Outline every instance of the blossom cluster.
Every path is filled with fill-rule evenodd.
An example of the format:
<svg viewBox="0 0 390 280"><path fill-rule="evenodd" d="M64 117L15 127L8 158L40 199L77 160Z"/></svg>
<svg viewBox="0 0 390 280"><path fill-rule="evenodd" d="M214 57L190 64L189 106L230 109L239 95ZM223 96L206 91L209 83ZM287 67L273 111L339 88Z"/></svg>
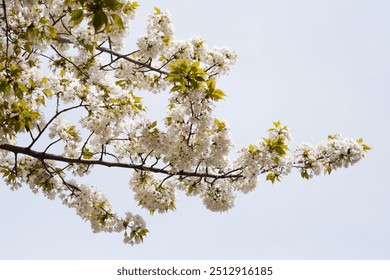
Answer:
<svg viewBox="0 0 390 280"><path fill-rule="evenodd" d="M338 134L328 136L328 140L320 143L315 147L308 143L304 143L297 147L294 152L295 158L295 167L299 168L301 173L302 177L308 179L313 177L313 175L318 175L322 173L327 173L329 174L334 170L344 167L346 168L354 164L364 157L365 152L371 148L364 144L361 139L357 140L347 137L343 137Z"/></svg>
<svg viewBox="0 0 390 280"><path fill-rule="evenodd" d="M148 19L148 23L146 29L146 35L139 37L137 41L137 45L139 49L139 55L147 59L154 59L160 53L162 49L166 48L169 45L169 41L173 39L174 29L169 12L162 11L155 7L155 13L151 14Z"/></svg>
<svg viewBox="0 0 390 280"><path fill-rule="evenodd" d="M163 213L169 210L174 210L176 197L175 196L175 189L173 184L168 180L160 182L154 175L146 172L134 172L133 176L130 182L130 185L135 194L135 198L141 206L147 209L153 214L156 210L160 213Z"/></svg>

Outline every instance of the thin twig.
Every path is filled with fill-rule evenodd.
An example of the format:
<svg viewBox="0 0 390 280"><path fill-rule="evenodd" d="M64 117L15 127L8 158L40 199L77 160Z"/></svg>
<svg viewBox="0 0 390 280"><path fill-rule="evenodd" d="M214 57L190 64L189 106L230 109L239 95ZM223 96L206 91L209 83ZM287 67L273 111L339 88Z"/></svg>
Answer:
<svg viewBox="0 0 390 280"><path fill-rule="evenodd" d="M31 143L28 147L29 150L38 140L41 137L44 132L53 121L61 114L68 111L82 107L86 107L86 105L82 105L82 102L81 104L71 107L64 109L56 113L46 124L42 129L37 136Z"/></svg>
<svg viewBox="0 0 390 280"><path fill-rule="evenodd" d="M73 62L63 55L52 45L49 46L58 54L58 55L69 63L73 65L79 72L88 78L89 78L89 75L85 73L81 70L79 66L78 66Z"/></svg>

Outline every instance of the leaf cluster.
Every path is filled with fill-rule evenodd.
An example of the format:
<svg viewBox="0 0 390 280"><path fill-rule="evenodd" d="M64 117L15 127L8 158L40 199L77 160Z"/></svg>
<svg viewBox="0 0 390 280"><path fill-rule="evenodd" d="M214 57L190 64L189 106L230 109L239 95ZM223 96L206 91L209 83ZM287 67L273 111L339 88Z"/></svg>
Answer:
<svg viewBox="0 0 390 280"><path fill-rule="evenodd" d="M200 67L200 61L189 62L186 58L181 60L177 60L171 63L169 66L171 70L168 74L167 80L173 83L175 85L171 88L171 92L178 92L183 94L187 93L191 91L200 90L204 90L206 94L206 99L211 99L215 101L219 100L224 98L225 94L222 90L216 88L216 83L214 78L207 79L207 74L205 70Z"/></svg>
<svg viewBox="0 0 390 280"><path fill-rule="evenodd" d="M81 0L77 0L76 2L80 4L81 8L72 11L70 20L73 24L75 26L81 23L86 17L90 19L95 30L95 33L100 32L104 25L106 31L112 30L113 25L121 29L125 29L125 25L121 16L122 12L126 14L132 12L139 6L138 2L133 2L125 4L117 0L99 0L91 1ZM71 0L68 0L68 2L75 2Z"/></svg>

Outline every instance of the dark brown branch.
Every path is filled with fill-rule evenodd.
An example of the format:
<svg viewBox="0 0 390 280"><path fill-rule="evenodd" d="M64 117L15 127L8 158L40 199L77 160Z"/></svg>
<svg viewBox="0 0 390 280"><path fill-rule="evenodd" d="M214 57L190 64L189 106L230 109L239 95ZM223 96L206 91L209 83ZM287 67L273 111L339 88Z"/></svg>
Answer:
<svg viewBox="0 0 390 280"><path fill-rule="evenodd" d="M133 59L127 56L116 52L104 47L98 47L96 49L109 54L113 55L117 57L128 61L134 64L138 65L142 67L148 68L149 70L157 72L161 74L168 75L168 72L162 70L154 67L152 66L148 63L144 63Z"/></svg>
<svg viewBox="0 0 390 280"><path fill-rule="evenodd" d="M111 65L122 58L121 56L119 57L117 57L108 63L104 65L100 66L101 71L102 70L107 67L110 66L112 69L113 67ZM123 56L127 57L132 55L140 51L137 51L139 50L135 51L134 51L128 54L123 55ZM101 51L100 53L102 53Z"/></svg>
<svg viewBox="0 0 390 280"><path fill-rule="evenodd" d="M6 25L6 31L5 29L6 35L6 47L5 54L6 58L5 63L5 68L7 71L7 75L9 74L8 71L9 57L8 59L9 45L9 31L10 29L7 17L6 5L5 0L2 0L2 4L4 16L4 20Z"/></svg>
<svg viewBox="0 0 390 280"><path fill-rule="evenodd" d="M64 176L61 175L61 171L62 172L69 167L69 165L64 168L57 170L51 166L43 160L40 160L43 166L50 175L51 176L48 180L56 175L60 178L63 183L68 189L71 193L73 195L75 195L75 191L81 192L80 188L70 183L65 180ZM49 169L49 168L52 170L51 172Z"/></svg>
<svg viewBox="0 0 390 280"><path fill-rule="evenodd" d="M89 78L89 75L85 73L81 70L79 66L78 66L73 62L60 53L55 47L51 45L50 47L62 58L72 65L82 74L88 78Z"/></svg>
<svg viewBox="0 0 390 280"><path fill-rule="evenodd" d="M28 147L30 149L38 140L42 135L44 132L53 121L61 114L68 111L82 107L86 107L86 105L82 105L82 103L79 105L78 105L64 109L56 113L46 124L42 129L37 136L31 143Z"/></svg>
<svg viewBox="0 0 390 280"><path fill-rule="evenodd" d="M95 132L93 130L88 137L83 145L82 150L81 148L81 153L79 157L80 160L82 157L83 157L86 146L88 143L90 139Z"/></svg>
<svg viewBox="0 0 390 280"><path fill-rule="evenodd" d="M53 15L49 13L49 15L53 22L53 26L55 26L60 20L66 16L66 14L65 14L61 16L56 20L55 20Z"/></svg>
<svg viewBox="0 0 390 280"><path fill-rule="evenodd" d="M137 164L118 162L111 162L99 160L87 160L75 158L70 158L58 155L36 151L31 149L27 147L22 147L9 144L1 144L0 149L11 152L15 153L22 154L41 160L52 160L56 161L76 164L95 165L110 167L124 168L163 174L169 175L182 176L219 179L234 178L242 177L242 175L232 174L214 174L206 172L207 173L198 173L183 171L177 171L165 170L165 168L159 168L148 166L143 165L145 164Z"/></svg>
<svg viewBox="0 0 390 280"><path fill-rule="evenodd" d="M123 59L132 63L148 69L152 71L154 71L164 75L168 75L168 72L162 70L154 67L152 66L147 62L146 63L138 61L129 57L128 55L124 55L116 52L110 49L103 47L99 46L95 48L102 52L115 56L120 59ZM73 42L67 38L59 37L56 40L61 43L65 43L72 44Z"/></svg>
<svg viewBox="0 0 390 280"><path fill-rule="evenodd" d="M61 141L61 138L58 139L49 144L45 149L43 153L46 153L49 149L51 147L57 143Z"/></svg>

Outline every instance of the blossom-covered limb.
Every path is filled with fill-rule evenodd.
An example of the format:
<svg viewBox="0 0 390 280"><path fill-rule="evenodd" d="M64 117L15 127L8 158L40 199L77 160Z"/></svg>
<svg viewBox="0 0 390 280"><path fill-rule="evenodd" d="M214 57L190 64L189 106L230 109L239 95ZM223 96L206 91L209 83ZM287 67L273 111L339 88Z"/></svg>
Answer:
<svg viewBox="0 0 390 280"><path fill-rule="evenodd" d="M124 242L133 244L142 242L148 231L142 218L127 212L122 218L113 211L108 198L91 186L77 183L76 178L88 175L94 166L116 167L131 171L129 185L136 201L151 213L162 213L176 209L176 193L181 190L190 196L199 196L208 210L223 213L234 207L235 191L246 193L255 188L261 175L273 183L280 180L295 168L306 179L321 173L329 174L337 168L346 167L359 161L370 148L361 141L335 135L315 147L305 143L292 150L289 146L290 129L276 121L265 138L240 150L236 159L231 159L232 142L228 123L215 115L214 110L218 102L227 96L218 86L218 77L228 74L238 55L228 47L209 48L201 37L195 37L185 40L176 40L170 13L157 8L148 16L145 34L139 37L133 50L123 50L123 43L139 3L129 0L106 0L96 1L74 0L59 1L45 0L1 1L0 32L0 170L7 185L13 190L27 184L34 193L41 193L50 199L58 199L71 208L83 219L90 222L93 231L124 231ZM166 115L160 120L151 119L142 98L146 91L165 95L167 100Z"/></svg>
<svg viewBox="0 0 390 280"><path fill-rule="evenodd" d="M154 167L143 164L136 164L121 162L112 162L101 160L87 160L80 158L70 158L59 155L43 152L36 151L31 149L27 147L23 147L7 144L1 144L0 149L2 150L11 152L15 154L22 154L27 155L40 160L51 160L61 162L83 165L93 165L91 166L98 165L109 167L114 167L131 169L156 173L168 175L183 176L192 177L207 178L216 179L232 179L242 176L236 173L239 173L240 167L234 170L230 170L225 173L221 171L219 174L208 172L186 171L173 171L169 169L161 168Z"/></svg>

